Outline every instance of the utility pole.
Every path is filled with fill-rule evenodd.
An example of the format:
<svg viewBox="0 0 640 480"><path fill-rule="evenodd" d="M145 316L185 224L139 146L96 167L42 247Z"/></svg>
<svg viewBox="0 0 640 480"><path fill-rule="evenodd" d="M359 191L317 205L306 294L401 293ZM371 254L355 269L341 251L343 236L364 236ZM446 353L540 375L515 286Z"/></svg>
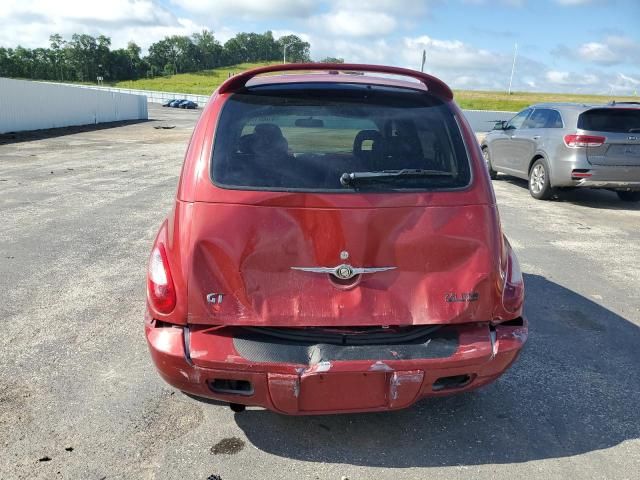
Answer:
<svg viewBox="0 0 640 480"><path fill-rule="evenodd" d="M424 70L426 59L426 49L423 49L422 56L421 68L421 72L424 72Z"/></svg>
<svg viewBox="0 0 640 480"><path fill-rule="evenodd" d="M515 70L517 54L518 47L516 42L515 44L514 55L513 60L512 69L509 83L508 94L511 95L512 89L512 84Z"/></svg>

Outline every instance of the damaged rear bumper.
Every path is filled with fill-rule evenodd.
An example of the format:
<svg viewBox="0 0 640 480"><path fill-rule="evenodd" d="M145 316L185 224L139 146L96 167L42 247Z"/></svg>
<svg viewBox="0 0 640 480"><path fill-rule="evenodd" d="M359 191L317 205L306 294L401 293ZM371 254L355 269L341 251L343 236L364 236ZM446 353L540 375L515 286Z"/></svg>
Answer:
<svg viewBox="0 0 640 480"><path fill-rule="evenodd" d="M407 407L423 397L446 395L474 389L487 384L499 377L516 359L527 338L528 332L527 321L523 318L503 325L473 324L445 326L424 338L401 344L385 345L338 345L299 343L263 337L233 328L178 327L150 320L145 321L145 331L153 360L160 374L169 384L189 394L234 403L259 406L285 414L317 414L392 410Z"/></svg>

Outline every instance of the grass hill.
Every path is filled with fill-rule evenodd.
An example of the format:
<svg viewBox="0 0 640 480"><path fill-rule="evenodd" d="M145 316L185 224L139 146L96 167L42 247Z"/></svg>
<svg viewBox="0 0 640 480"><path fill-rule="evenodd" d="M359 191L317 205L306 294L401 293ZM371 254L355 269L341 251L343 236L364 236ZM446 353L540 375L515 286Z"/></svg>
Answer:
<svg viewBox="0 0 640 480"><path fill-rule="evenodd" d="M606 103L613 99L617 101L640 101L640 97L613 97L593 95L517 92L509 95L505 92L457 90L454 92L456 101L461 107L466 109L518 111L534 103L555 101L589 103ZM170 76L117 82L113 86L124 88L128 88L208 95L232 73L237 73L252 68L269 64L267 63L243 63L243 64L192 73L179 74Z"/></svg>
<svg viewBox="0 0 640 480"><path fill-rule="evenodd" d="M243 63L243 64L191 73L178 74L174 75L129 81L122 81L114 83L113 86L121 88L129 88L184 93L189 93L203 95L210 95L218 85L228 78L230 74L237 73L253 68L268 65L271 63Z"/></svg>

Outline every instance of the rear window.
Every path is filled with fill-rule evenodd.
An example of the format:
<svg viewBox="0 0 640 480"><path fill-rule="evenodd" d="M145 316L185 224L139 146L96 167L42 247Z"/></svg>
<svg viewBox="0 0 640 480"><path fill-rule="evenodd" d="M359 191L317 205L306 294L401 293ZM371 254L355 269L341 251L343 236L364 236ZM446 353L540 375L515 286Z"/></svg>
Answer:
<svg viewBox="0 0 640 480"><path fill-rule="evenodd" d="M610 108L608 109L603 108L599 109L591 109L581 114L578 119L578 128L580 129L593 131L619 133L636 133L640 132L640 109L616 109Z"/></svg>
<svg viewBox="0 0 640 480"><path fill-rule="evenodd" d="M294 84L294 85L257 87L231 96L223 107L215 135L212 166L212 177L215 184L225 188L300 191L317 191L346 192L364 189L382 191L448 189L464 187L470 183L470 165L459 129L451 111L442 101L424 92L398 88L337 84ZM410 169L415 174L369 178L346 188L339 180L344 173L403 171Z"/></svg>

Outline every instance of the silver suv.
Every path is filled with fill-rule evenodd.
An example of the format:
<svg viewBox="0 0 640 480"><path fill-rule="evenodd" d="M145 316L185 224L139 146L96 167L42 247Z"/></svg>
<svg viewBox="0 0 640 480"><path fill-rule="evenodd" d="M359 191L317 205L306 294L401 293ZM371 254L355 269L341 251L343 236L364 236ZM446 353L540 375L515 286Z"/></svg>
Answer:
<svg viewBox="0 0 640 480"><path fill-rule="evenodd" d="M590 187L615 190L622 201L640 201L640 103L627 102L604 105L589 105L565 103L550 103L534 105L520 112L507 122L497 122L493 130L487 134L481 145L483 154L492 179L496 179L499 172L528 180L530 194L537 199L549 199L557 188Z"/></svg>

